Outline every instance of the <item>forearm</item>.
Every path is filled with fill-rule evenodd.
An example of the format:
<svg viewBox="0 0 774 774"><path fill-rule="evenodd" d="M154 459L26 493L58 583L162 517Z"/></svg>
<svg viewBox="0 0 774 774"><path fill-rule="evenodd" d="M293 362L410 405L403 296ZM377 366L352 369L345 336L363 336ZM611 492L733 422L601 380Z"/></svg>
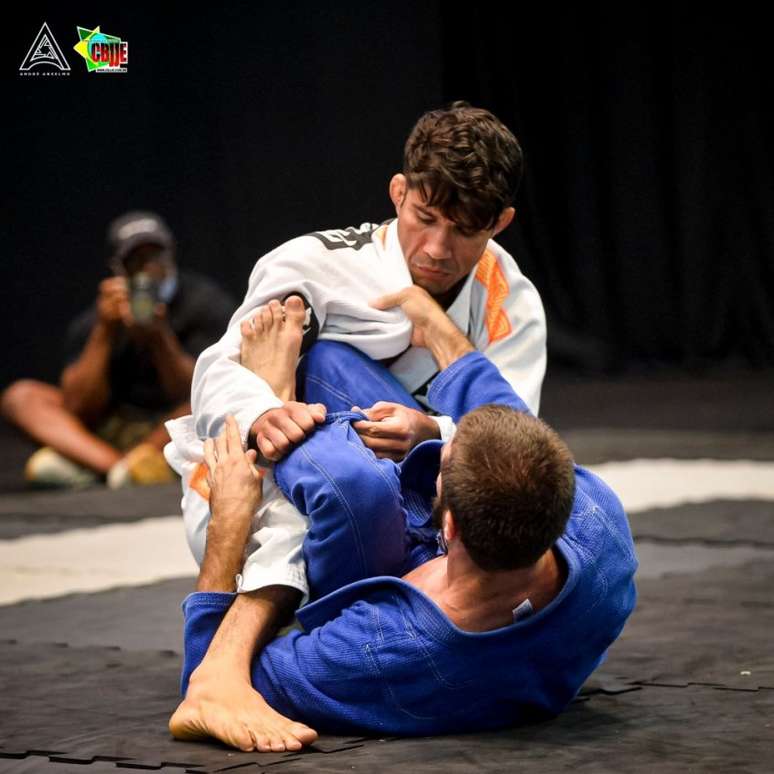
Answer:
<svg viewBox="0 0 774 774"><path fill-rule="evenodd" d="M201 565L196 587L196 591L215 592L234 592L236 588L235 576L241 569L244 549L247 539L252 513L236 514L231 516L221 508L215 507L208 523L206 543L207 548Z"/></svg>
<svg viewBox="0 0 774 774"><path fill-rule="evenodd" d="M184 350L174 332L168 326L164 326L151 337L150 344L150 351L152 360L157 372L162 388L170 401L180 401L190 396L191 384L196 360Z"/></svg>
<svg viewBox="0 0 774 774"><path fill-rule="evenodd" d="M441 372L453 363L470 352L475 351L475 347L471 343L450 319L444 315L445 320L439 320L430 333L426 337L428 347Z"/></svg>
<svg viewBox="0 0 774 774"><path fill-rule="evenodd" d="M80 357L63 371L60 381L65 408L78 416L90 417L99 415L110 399L109 365L113 344L113 334L107 327L98 321L95 325Z"/></svg>

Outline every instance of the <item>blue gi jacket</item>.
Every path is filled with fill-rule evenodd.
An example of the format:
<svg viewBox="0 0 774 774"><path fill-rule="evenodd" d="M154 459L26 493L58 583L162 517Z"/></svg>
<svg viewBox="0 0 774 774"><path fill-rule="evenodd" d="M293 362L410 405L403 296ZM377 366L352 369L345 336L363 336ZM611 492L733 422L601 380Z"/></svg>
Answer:
<svg viewBox="0 0 774 774"><path fill-rule="evenodd" d="M340 535L340 523L332 533L318 532L312 541L326 546L326 552L306 552L311 576L313 563L325 563L325 577L340 575L346 584L297 611L303 629L272 641L252 663L252 683L276 710L324 732L422 735L491 729L557 714L570 702L622 629L637 600L633 578L637 563L627 518L617 497L598 477L577 466L575 500L567 528L555 545L568 566L568 577L559 595L546 607L523 620L493 631L474 633L459 630L425 594L396 576L433 556L428 518L438 467L441 442L429 441L416 447L400 467L386 461L378 461L387 493L395 484L388 480L391 469L401 482L403 533L400 545L378 530L372 549L385 545L387 575L346 582L359 549L333 555L327 537ZM474 351L437 376L428 394L432 406L456 420L483 403L502 403L526 412L526 407L484 355ZM183 690L235 595L196 593L185 599L185 655ZM295 452L275 469L275 479L289 498L308 512L319 508L325 521L320 492L298 491L305 479L304 462ZM351 415L329 417L329 427L339 433L338 446L359 440L350 425ZM370 509L363 474L340 485L365 488L351 499ZM361 539L369 539L368 521L360 521ZM325 443L325 434L320 430L310 438Z"/></svg>

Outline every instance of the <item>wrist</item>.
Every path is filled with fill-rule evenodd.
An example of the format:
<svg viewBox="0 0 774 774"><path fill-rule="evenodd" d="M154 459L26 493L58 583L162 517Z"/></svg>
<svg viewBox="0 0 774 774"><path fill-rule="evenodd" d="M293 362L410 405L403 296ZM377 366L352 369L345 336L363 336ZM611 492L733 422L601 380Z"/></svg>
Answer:
<svg viewBox="0 0 774 774"><path fill-rule="evenodd" d="M150 348L156 352L167 356L171 354L175 355L182 350L177 337L168 325L165 320L155 322L147 327L147 337Z"/></svg>
<svg viewBox="0 0 774 774"><path fill-rule="evenodd" d="M440 335L433 337L429 348L433 357L436 361L440 370L445 370L454 362L470 352L475 351L475 348L459 329L452 323L450 328L446 330Z"/></svg>
<svg viewBox="0 0 774 774"><path fill-rule="evenodd" d="M121 324L119 320L106 320L102 318L98 318L92 331L92 335L99 341L111 342L115 336Z"/></svg>
<svg viewBox="0 0 774 774"><path fill-rule="evenodd" d="M417 412L421 415L420 424L420 433L419 442L432 439L440 439L441 435L440 428L438 424L434 419L423 412Z"/></svg>

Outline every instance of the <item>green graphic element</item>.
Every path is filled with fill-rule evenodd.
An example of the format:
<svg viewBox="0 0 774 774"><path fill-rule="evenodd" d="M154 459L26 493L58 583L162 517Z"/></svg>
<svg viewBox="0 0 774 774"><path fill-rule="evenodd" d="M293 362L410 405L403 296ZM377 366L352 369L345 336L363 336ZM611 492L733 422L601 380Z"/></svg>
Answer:
<svg viewBox="0 0 774 774"><path fill-rule="evenodd" d="M112 43L121 44L121 38L101 33L99 24L93 31L86 28L77 27L78 34L80 39L78 43L73 47L75 51L81 55L86 62L88 72L101 68L107 67L111 64L106 61L94 61L91 56L91 45L101 43Z"/></svg>

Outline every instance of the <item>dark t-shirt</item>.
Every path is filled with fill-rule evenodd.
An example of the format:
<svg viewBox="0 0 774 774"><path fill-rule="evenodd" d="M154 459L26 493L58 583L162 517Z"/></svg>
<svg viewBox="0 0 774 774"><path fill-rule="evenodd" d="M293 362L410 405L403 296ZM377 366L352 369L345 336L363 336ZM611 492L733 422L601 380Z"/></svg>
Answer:
<svg viewBox="0 0 774 774"><path fill-rule="evenodd" d="M167 307L167 319L185 351L195 358L208 346L220 338L225 331L236 305L228 295L210 280L198 274L180 271L178 275L178 289ZM162 411L173 408L176 402L169 399L164 392L149 353L140 351L124 331L120 331L116 338L110 364L111 407L127 404L151 411ZM96 321L96 306L78 315L69 325L65 341L65 367L79 358Z"/></svg>

